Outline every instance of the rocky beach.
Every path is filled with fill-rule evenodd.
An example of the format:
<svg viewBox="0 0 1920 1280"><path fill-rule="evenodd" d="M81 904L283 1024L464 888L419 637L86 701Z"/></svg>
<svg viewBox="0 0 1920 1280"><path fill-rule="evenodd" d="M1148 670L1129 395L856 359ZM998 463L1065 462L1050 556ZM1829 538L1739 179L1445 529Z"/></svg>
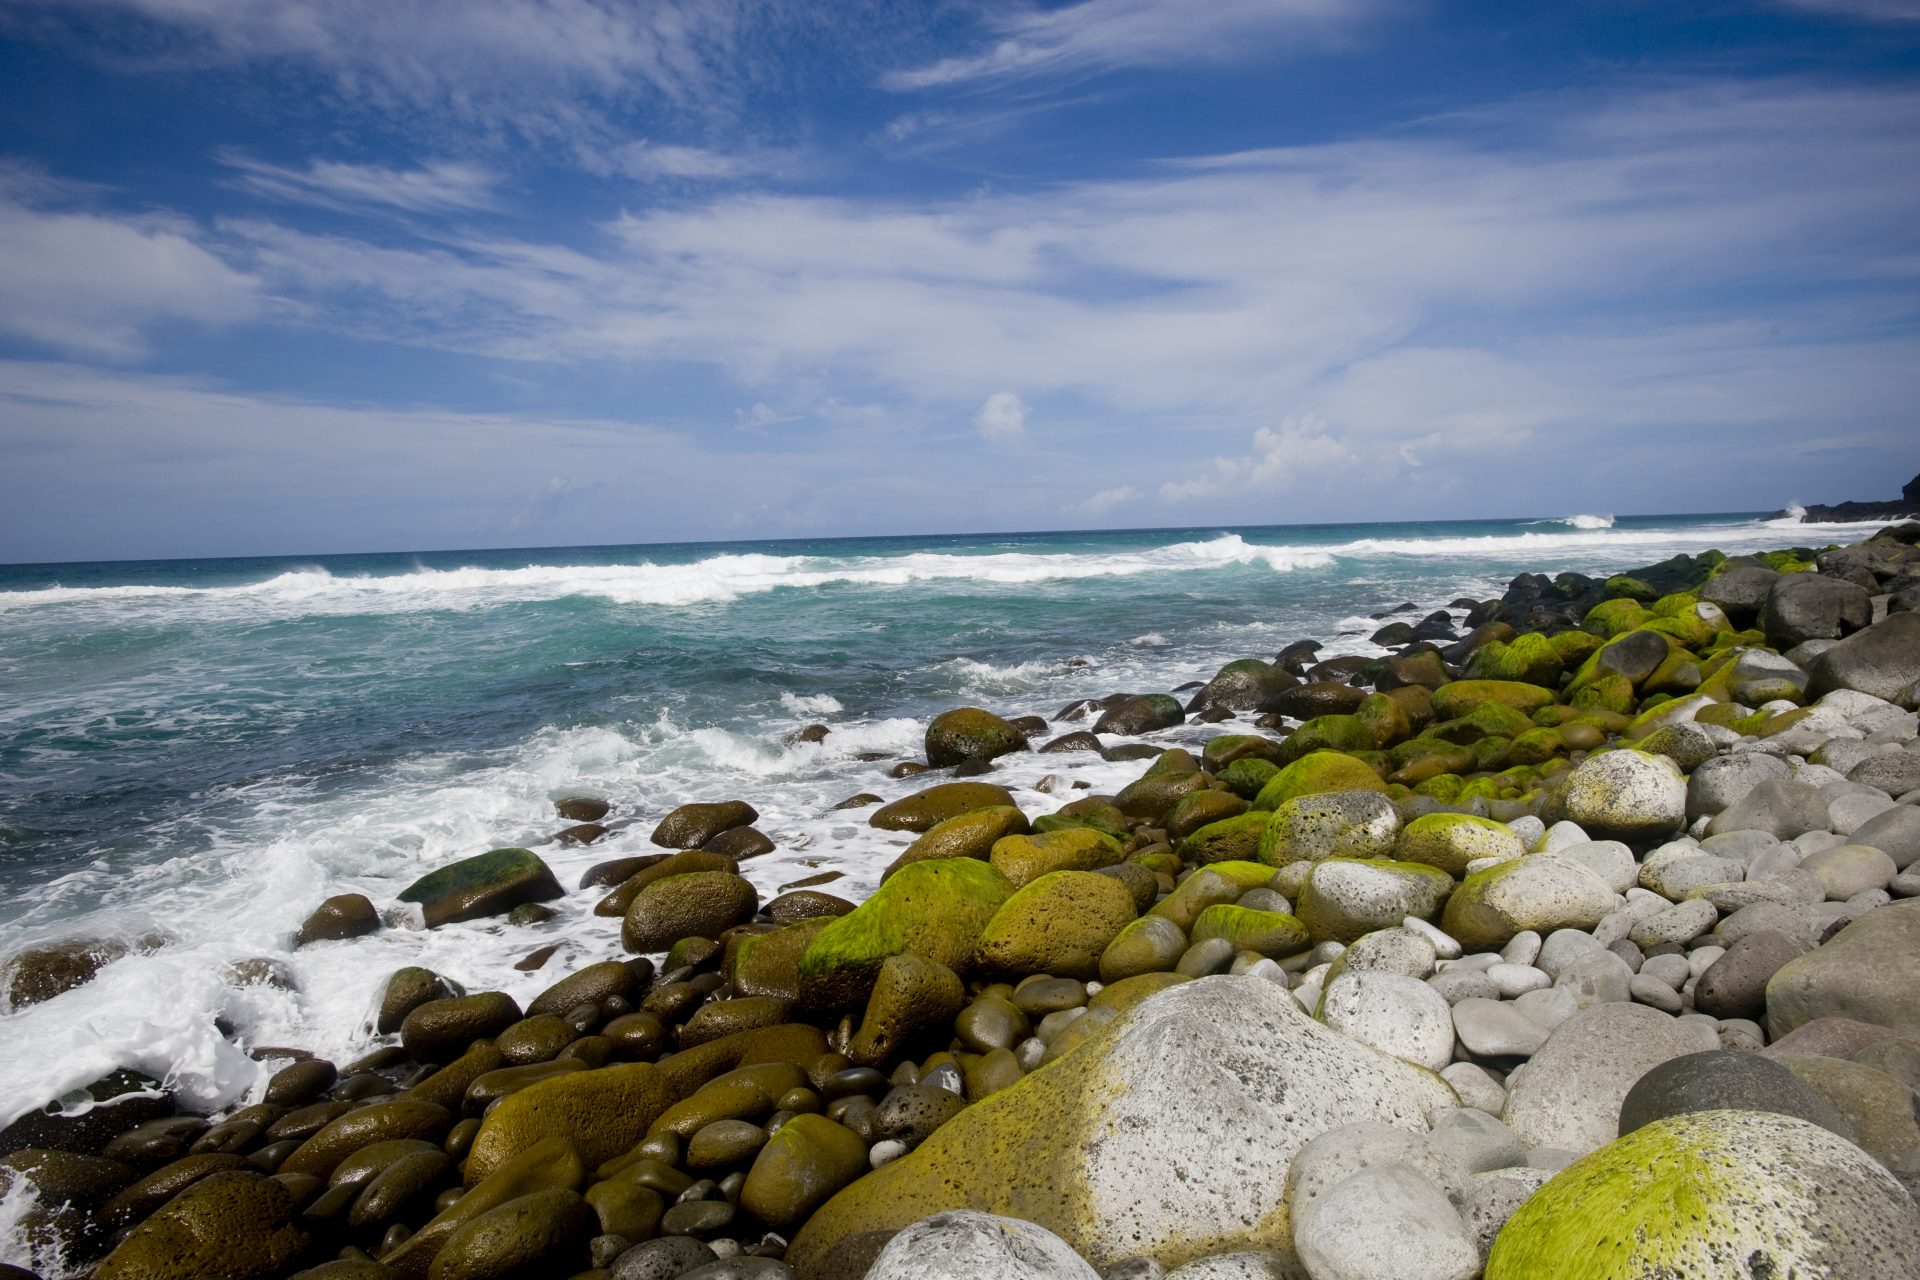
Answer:
<svg viewBox="0 0 1920 1280"><path fill-rule="evenodd" d="M1682 555L1611 574L1520 574L1499 595L1459 595L1441 609L1375 601L1363 652L1329 656L1331 636L1303 637L1161 689L1146 680L1062 706L984 697L917 722L915 758L867 753L886 781L824 809L867 861L765 883L783 848L778 794L708 795L667 806L645 792L555 786L547 842L450 860L380 898L348 891L305 903L291 953L323 960L401 933L503 937L519 957L483 982L410 963L380 978L352 1058L220 1030L259 1072L242 1096L214 1106L126 1065L0 1129L0 1176L16 1258L0 1278L564 1280L910 1280L1465 1280L1920 1275L1920 525L1904 523L1848 544ZM12 951L0 976L8 1010L56 1009L168 940L133 934L69 938ZM237 960L219 980L273 999L301 985L285 961ZM848 732L827 713L780 744L796 751ZM647 850L592 860L626 831Z"/></svg>

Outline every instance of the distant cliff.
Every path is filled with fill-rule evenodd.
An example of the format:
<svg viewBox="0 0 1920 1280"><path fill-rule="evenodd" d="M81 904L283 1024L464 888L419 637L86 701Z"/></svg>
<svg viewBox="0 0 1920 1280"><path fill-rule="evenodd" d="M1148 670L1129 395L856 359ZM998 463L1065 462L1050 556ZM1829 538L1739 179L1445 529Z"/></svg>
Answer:
<svg viewBox="0 0 1920 1280"><path fill-rule="evenodd" d="M1834 505L1810 505L1802 509L1792 509L1774 513L1775 518L1798 516L1803 522L1832 522L1875 521L1920 516L1920 475L1906 484L1899 499L1888 501L1849 501Z"/></svg>

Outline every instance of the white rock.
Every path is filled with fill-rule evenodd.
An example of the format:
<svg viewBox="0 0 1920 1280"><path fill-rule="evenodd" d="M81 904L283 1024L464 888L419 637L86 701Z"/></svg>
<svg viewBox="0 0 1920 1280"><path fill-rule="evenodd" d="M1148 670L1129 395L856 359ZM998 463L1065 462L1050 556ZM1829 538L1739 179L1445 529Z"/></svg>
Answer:
<svg viewBox="0 0 1920 1280"><path fill-rule="evenodd" d="M1582 1007L1573 991L1556 987L1545 990L1527 993L1512 1002L1514 1008L1532 1020L1551 1031L1573 1016Z"/></svg>
<svg viewBox="0 0 1920 1280"><path fill-rule="evenodd" d="M1493 1058L1530 1056L1544 1044L1550 1035L1550 1029L1534 1022L1512 1004L1494 1000L1465 999L1451 1007L1458 1041L1476 1056Z"/></svg>
<svg viewBox="0 0 1920 1280"><path fill-rule="evenodd" d="M1458 958L1464 952L1459 942L1432 924L1415 916L1407 916L1402 923L1402 927L1423 935L1432 943L1436 959L1442 960Z"/></svg>
<svg viewBox="0 0 1920 1280"><path fill-rule="evenodd" d="M1641 922L1630 931L1629 938L1639 946L1646 948L1668 943L1683 944L1713 929L1719 918L1719 912L1709 900L1693 899L1673 906Z"/></svg>
<svg viewBox="0 0 1920 1280"><path fill-rule="evenodd" d="M1677 992L1691 977L1698 976L1691 970L1690 957L1668 954L1647 958L1643 963L1637 976L1644 976L1661 982ZM1723 949L1713 947L1700 950L1711 950L1719 954L1724 954Z"/></svg>
<svg viewBox="0 0 1920 1280"><path fill-rule="evenodd" d="M1553 978L1557 978L1564 967L1579 958L1602 948L1592 935L1579 930L1564 929L1555 931L1545 939L1532 963Z"/></svg>
<svg viewBox="0 0 1920 1280"><path fill-rule="evenodd" d="M1455 1062L1439 1073L1455 1090L1463 1104L1496 1117L1504 1107L1506 1095L1503 1086L1475 1063Z"/></svg>
<svg viewBox="0 0 1920 1280"><path fill-rule="evenodd" d="M1454 1202L1464 1201L1469 1173L1448 1150L1433 1144L1428 1133L1415 1133L1376 1123L1363 1121L1338 1126L1308 1142L1296 1155L1287 1176L1284 1196L1295 1225L1316 1210L1330 1191L1364 1169L1385 1165L1412 1168Z"/></svg>
<svg viewBox="0 0 1920 1280"><path fill-rule="evenodd" d="M1583 1009L1594 1005L1623 1002L1629 999L1632 970L1622 958L1610 951L1600 950L1585 955L1563 968L1556 982L1556 989L1566 992Z"/></svg>
<svg viewBox="0 0 1920 1280"><path fill-rule="evenodd" d="M1526 1146L1560 1147L1581 1156L1613 1140L1617 1134L1620 1106L1630 1088L1644 1073L1667 1060L1700 1050L1702 1041L1698 1031L1641 1004L1607 1003L1582 1010L1557 1028L1530 1061L1509 1095L1502 1118Z"/></svg>
<svg viewBox="0 0 1920 1280"><path fill-rule="evenodd" d="M1295 1225L1295 1247L1313 1280L1471 1280L1480 1270L1480 1256L1464 1223L1446 1195L1420 1175L1405 1167L1386 1165L1368 1168L1341 1183L1323 1198L1316 1209Z"/></svg>
<svg viewBox="0 0 1920 1280"><path fill-rule="evenodd" d="M1470 1174L1520 1165L1524 1162L1525 1152L1518 1140L1501 1121L1478 1110L1466 1108L1443 1109L1432 1117L1432 1126L1428 1141Z"/></svg>
<svg viewBox="0 0 1920 1280"><path fill-rule="evenodd" d="M1482 1258L1486 1256L1500 1230L1518 1208L1550 1179L1550 1172L1519 1166L1473 1176L1470 1194L1462 1216Z"/></svg>
<svg viewBox="0 0 1920 1280"><path fill-rule="evenodd" d="M1195 1260L1165 1274L1165 1280L1298 1280L1300 1272L1297 1264L1284 1255L1263 1251L1242 1251ZM1118 1280L1109 1273L1108 1280Z"/></svg>
<svg viewBox="0 0 1920 1280"><path fill-rule="evenodd" d="M1545 972L1531 965L1502 963L1490 967L1486 973L1504 998L1511 999L1527 992L1551 986L1553 981Z"/></svg>
<svg viewBox="0 0 1920 1280"><path fill-rule="evenodd" d="M1583 865L1604 881L1617 893L1623 893L1637 882L1639 867L1631 850L1624 844L1617 841L1607 840L1583 842L1557 851L1558 856L1566 857Z"/></svg>
<svg viewBox="0 0 1920 1280"><path fill-rule="evenodd" d="M1533 965L1539 956L1543 942L1541 935L1534 930L1526 930L1515 935L1500 951L1500 958L1503 962L1522 965Z"/></svg>
<svg viewBox="0 0 1920 1280"><path fill-rule="evenodd" d="M1576 822L1562 820L1545 829L1529 849L1533 853L1554 852L1561 847L1586 842L1591 838Z"/></svg>
<svg viewBox="0 0 1920 1280"><path fill-rule="evenodd" d="M1508 823L1509 828L1530 851L1545 833L1546 827L1540 818L1531 814L1526 814Z"/></svg>
<svg viewBox="0 0 1920 1280"><path fill-rule="evenodd" d="M1687 779L1669 759L1630 749L1619 749L1590 756L1568 774L1560 801L1567 819L1578 824L1590 837L1644 839L1679 830L1686 822Z"/></svg>
<svg viewBox="0 0 1920 1280"><path fill-rule="evenodd" d="M1324 1023L1378 1050L1437 1072L1451 1060L1455 1038L1451 1010L1444 998L1423 981L1400 974L1365 970L1343 972L1326 990L1319 1013Z"/></svg>
<svg viewBox="0 0 1920 1280"><path fill-rule="evenodd" d="M866 1273L866 1280L978 1280L989 1275L998 1280L1099 1280L1099 1273L1055 1234L1030 1222L967 1210L939 1213L902 1229L884 1248Z"/></svg>

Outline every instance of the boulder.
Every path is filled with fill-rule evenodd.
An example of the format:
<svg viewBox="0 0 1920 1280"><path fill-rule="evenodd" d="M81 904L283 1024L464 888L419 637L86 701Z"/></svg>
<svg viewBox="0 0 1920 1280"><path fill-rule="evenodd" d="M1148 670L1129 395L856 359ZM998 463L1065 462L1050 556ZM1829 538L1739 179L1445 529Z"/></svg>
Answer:
<svg viewBox="0 0 1920 1280"><path fill-rule="evenodd" d="M1017 889L1050 873L1064 871L1091 871L1119 863L1125 855L1121 843L1109 836L1088 826L1041 832L1035 835L1010 835L997 840L992 847L989 862Z"/></svg>
<svg viewBox="0 0 1920 1280"><path fill-rule="evenodd" d="M1398 811L1386 796L1370 789L1299 796L1276 806L1256 848L1258 860L1276 867L1299 861L1316 861L1331 857L1371 858L1388 856L1394 849L1401 825Z"/></svg>
<svg viewBox="0 0 1920 1280"><path fill-rule="evenodd" d="M1815 699L1837 689L1853 690L1896 702L1920 680L1920 613L1898 612L1826 649L1811 663L1808 694Z"/></svg>
<svg viewBox="0 0 1920 1280"><path fill-rule="evenodd" d="M1738 801L1763 782L1787 779L1789 771L1785 761L1777 757L1758 753L1742 753L1714 758L1699 766L1688 778L1686 816L1689 821L1708 815L1716 815Z"/></svg>
<svg viewBox="0 0 1920 1280"><path fill-rule="evenodd" d="M864 1280L1020 1280L1100 1280L1099 1274L1055 1234L1031 1222L967 1210L938 1213L909 1226L895 1234L864 1274Z"/></svg>
<svg viewBox="0 0 1920 1280"><path fill-rule="evenodd" d="M522 848L503 848L452 863L413 882L397 895L400 900L421 905L428 928L506 913L524 903L548 901L563 896L564 891L543 859Z"/></svg>
<svg viewBox="0 0 1920 1280"><path fill-rule="evenodd" d="M1783 1114L1816 1124L1846 1138L1852 1138L1841 1115L1826 1099L1805 1085L1787 1067L1759 1055L1713 1050L1676 1057L1654 1067L1632 1085L1621 1105L1618 1133L1623 1136L1654 1122L1694 1112L1736 1109Z"/></svg>
<svg viewBox="0 0 1920 1280"><path fill-rule="evenodd" d="M1183 708L1177 700L1167 694L1150 694L1132 698L1106 711L1093 726L1092 733L1136 736L1183 724L1185 717Z"/></svg>
<svg viewBox="0 0 1920 1280"><path fill-rule="evenodd" d="M1817 573L1782 574L1771 587L1758 619L1770 645L1784 652L1809 640L1842 638L1868 625L1872 612L1870 594L1858 585Z"/></svg>
<svg viewBox="0 0 1920 1280"><path fill-rule="evenodd" d="M297 1204L281 1182L258 1173L231 1171L212 1174L190 1186L134 1228L93 1274L97 1280L203 1280L211 1275L246 1280L282 1274L306 1246L307 1236L293 1224Z"/></svg>
<svg viewBox="0 0 1920 1280"><path fill-rule="evenodd" d="M1694 993L1695 1009L1718 1018L1739 1018L1759 1021L1766 1016L1768 982L1782 968L1808 950L1803 943L1777 930L1762 929L1738 938L1700 974Z"/></svg>
<svg viewBox="0 0 1920 1280"><path fill-rule="evenodd" d="M717 938L725 931L752 918L758 907L758 893L749 881L728 871L699 871L670 876L652 882L635 898L622 923L622 945L629 951L643 953L664 951L686 937Z"/></svg>
<svg viewBox="0 0 1920 1280"><path fill-rule="evenodd" d="M1334 751L1314 751L1286 765L1263 786L1253 803L1254 810L1274 811L1286 802L1301 796L1336 792L1359 791L1386 792L1386 785L1371 767L1355 757Z"/></svg>
<svg viewBox="0 0 1920 1280"><path fill-rule="evenodd" d="M1736 625L1744 627L1754 623L1772 588L1781 575L1772 569L1757 565L1744 565L1730 568L1702 585L1699 594L1701 601L1719 606Z"/></svg>
<svg viewBox="0 0 1920 1280"><path fill-rule="evenodd" d="M349 893L328 897L311 913L298 930L295 941L296 947L324 940L345 940L376 932L380 926L379 916L372 902L363 894Z"/></svg>
<svg viewBox="0 0 1920 1280"><path fill-rule="evenodd" d="M753 806L743 801L684 804L672 811L658 823L650 837L652 843L664 847L683 850L699 848L718 835L733 828L747 826L757 821L759 814Z"/></svg>
<svg viewBox="0 0 1920 1280"><path fill-rule="evenodd" d="M1548 1146L1583 1154L1598 1149L1617 1136L1622 1103L1633 1085L1653 1067L1704 1048L1699 1031L1644 1005L1612 1001L1581 1009L1553 1030L1546 1043L1509 1082L1509 1095L1502 1119L1528 1147Z"/></svg>
<svg viewBox="0 0 1920 1280"><path fill-rule="evenodd" d="M1327 1191L1295 1227L1294 1241L1300 1259L1314 1280L1471 1280L1480 1273L1480 1257L1472 1237L1447 1194L1412 1169L1390 1163L1367 1166Z"/></svg>
<svg viewBox="0 0 1920 1280"><path fill-rule="evenodd" d="M1518 836L1504 823L1466 814L1434 813L1415 818L1401 833L1395 855L1399 860L1430 865L1457 877L1467 875L1467 864L1475 859L1496 858L1505 861L1523 856L1525 848Z"/></svg>
<svg viewBox="0 0 1920 1280"><path fill-rule="evenodd" d="M1299 891L1296 915L1315 940L1351 942L1372 931L1397 925L1410 916L1429 920L1454 889L1452 877L1432 867L1415 863L1338 858L1317 862Z"/></svg>
<svg viewBox="0 0 1920 1280"><path fill-rule="evenodd" d="M0 975L0 989L4 990L9 1008L17 1010L42 1002L91 981L102 967L129 952L127 944L116 939L88 938L55 943L23 950L9 959Z"/></svg>
<svg viewBox="0 0 1920 1280"><path fill-rule="evenodd" d="M988 807L1009 807L1015 805L1012 796L1005 788L992 784L973 782L952 782L933 786L880 807L868 819L869 825L877 829L926 832L945 820Z"/></svg>
<svg viewBox="0 0 1920 1280"><path fill-rule="evenodd" d="M1545 852L1497 864L1467 877L1448 897L1440 928L1469 949L1498 949L1520 932L1533 931L1543 935L1562 928L1589 930L1614 910L1614 890L1582 863Z"/></svg>
<svg viewBox="0 0 1920 1280"><path fill-rule="evenodd" d="M791 1118L771 1135L752 1165L741 1191L741 1206L780 1232L791 1231L829 1198L868 1170L868 1145L854 1132L820 1115L802 1113Z"/></svg>
<svg viewBox="0 0 1920 1280"><path fill-rule="evenodd" d="M1345 971L1329 983L1321 999L1318 1015L1326 1024L1382 1052L1437 1072L1452 1060L1455 1034L1450 1005L1434 988L1417 978L1375 970Z"/></svg>
<svg viewBox="0 0 1920 1280"><path fill-rule="evenodd" d="M1766 992L1768 1033L1776 1040L1805 1023L1831 1016L1870 1022L1911 1037L1920 1037L1920 899L1883 905L1857 918L1823 945L1784 964L1768 982Z"/></svg>
<svg viewBox="0 0 1920 1280"><path fill-rule="evenodd" d="M1920 860L1920 806L1908 804L1895 806L1875 816L1854 830L1849 838L1852 843L1876 848L1887 854L1898 868L1905 870Z"/></svg>
<svg viewBox="0 0 1920 1280"><path fill-rule="evenodd" d="M1713 818L1706 829L1711 836L1734 831L1760 831L1780 840L1790 840L1806 832L1829 829L1828 799L1817 787L1790 779L1775 779L1761 782Z"/></svg>
<svg viewBox="0 0 1920 1280"><path fill-rule="evenodd" d="M1029 749L1025 735L1016 727L997 715L979 708L963 707L941 713L930 722L925 734L926 762L936 768L952 766L970 759L990 760L1000 756Z"/></svg>
<svg viewBox="0 0 1920 1280"><path fill-rule="evenodd" d="M1719 1110L1693 1113L1650 1123L1566 1168L1517 1210L1496 1239L1488 1258L1484 1280L1638 1280L1642 1277L1690 1275L1877 1277L1920 1274L1920 1211L1894 1178L1856 1146L1807 1121L1759 1111Z"/></svg>
<svg viewBox="0 0 1920 1280"><path fill-rule="evenodd" d="M1281 694L1300 683L1294 676L1260 659L1242 659L1227 664L1193 696L1186 709L1190 712L1204 711L1212 708L1261 712L1277 710L1277 700Z"/></svg>
<svg viewBox="0 0 1920 1280"><path fill-rule="evenodd" d="M1216 976L1174 986L1135 1004L1059 1060L960 1112L917 1149L848 1187L814 1215L795 1239L786 1258L804 1276L858 1233L903 1227L930 1213L967 1208L1023 1218L1052 1230L1096 1267L1144 1254L1166 1265L1241 1248L1292 1252L1284 1189L1291 1158L1308 1139L1340 1124L1369 1119L1419 1133L1429 1110L1456 1103L1452 1090L1434 1076L1329 1030L1308 1016L1284 987L1263 978Z"/></svg>
<svg viewBox="0 0 1920 1280"><path fill-rule="evenodd" d="M963 973L970 968L979 934L1015 889L993 866L971 859L944 859L912 863L888 879L856 910L831 922L815 936L800 959L799 974L804 1004L821 1009L851 1007L864 999L886 957L910 951Z"/></svg>
<svg viewBox="0 0 1920 1280"><path fill-rule="evenodd" d="M1673 762L1665 757L1625 748L1592 755L1571 771L1556 798L1553 816L1575 822L1592 837L1644 842L1678 830L1686 821L1687 780Z"/></svg>
<svg viewBox="0 0 1920 1280"><path fill-rule="evenodd" d="M981 931L975 955L982 970L1012 978L1038 973L1083 980L1099 977L1102 952L1137 915L1132 894L1118 879L1083 871L1058 871L1040 877L1011 895Z"/></svg>
<svg viewBox="0 0 1920 1280"><path fill-rule="evenodd" d="M848 1043L845 1054L857 1064L878 1067L896 1058L915 1034L950 1021L966 1006L966 987L949 967L911 953L889 956L881 965L857 1031Z"/></svg>
<svg viewBox="0 0 1920 1280"><path fill-rule="evenodd" d="M1514 681L1490 680L1460 680L1443 685L1433 691L1433 703L1436 716L1445 721L1466 716L1477 706L1484 702L1491 702L1529 716L1555 702L1555 693L1536 685Z"/></svg>

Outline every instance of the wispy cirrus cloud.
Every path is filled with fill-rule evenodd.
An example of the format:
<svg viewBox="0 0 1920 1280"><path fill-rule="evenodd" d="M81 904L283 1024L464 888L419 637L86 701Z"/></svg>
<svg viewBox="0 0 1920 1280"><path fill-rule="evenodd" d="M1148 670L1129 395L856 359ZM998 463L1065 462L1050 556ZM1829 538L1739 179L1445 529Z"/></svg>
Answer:
<svg viewBox="0 0 1920 1280"><path fill-rule="evenodd" d="M1030 3L1000 7L984 15L983 49L886 74L882 86L902 92L976 83L1111 71L1122 67L1186 65L1220 61L1240 61L1288 44L1321 46L1342 39L1388 6L1378 0L1214 0L1198 5L1185 0L1084 0L1063 7L1045 8Z"/></svg>
<svg viewBox="0 0 1920 1280"><path fill-rule="evenodd" d="M496 208L498 203L498 175L481 165L454 161L435 161L408 168L312 160L303 169L273 164L230 150L219 155L222 162L237 172L237 186L276 200L351 211L377 207L422 214L459 213Z"/></svg>

